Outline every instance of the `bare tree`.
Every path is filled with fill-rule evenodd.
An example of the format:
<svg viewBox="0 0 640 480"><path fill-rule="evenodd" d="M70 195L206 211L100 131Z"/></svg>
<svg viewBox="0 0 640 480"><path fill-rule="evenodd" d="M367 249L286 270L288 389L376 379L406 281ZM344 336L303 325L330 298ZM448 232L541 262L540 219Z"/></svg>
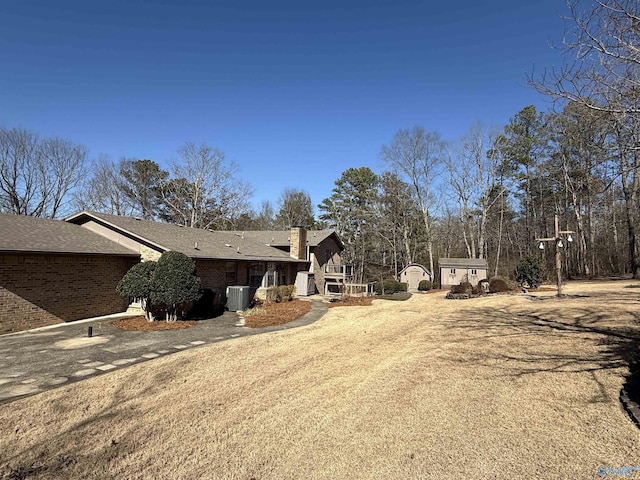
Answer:
<svg viewBox="0 0 640 480"><path fill-rule="evenodd" d="M247 184L235 177L237 166L232 162L227 161L223 152L204 144L198 145L188 142L179 149L180 160L172 164L173 179L163 185L161 194L165 208L164 218L190 227L223 229L233 226L233 219L250 210L249 201L251 190Z"/></svg>
<svg viewBox="0 0 640 480"><path fill-rule="evenodd" d="M490 210L500 199L505 190L500 181L500 160L490 153L498 135L478 124L470 129L469 133L462 138L458 155L447 160L447 168L449 175L449 183L456 195L461 208L460 216L463 227L463 237L469 258L486 258L487 224Z"/></svg>
<svg viewBox="0 0 640 480"><path fill-rule="evenodd" d="M275 210L271 202L267 200L263 200L261 203L259 212L254 216L254 225L256 230L271 230L275 228Z"/></svg>
<svg viewBox="0 0 640 480"><path fill-rule="evenodd" d="M38 135L22 129L8 130L0 127L0 210L17 214L54 218L60 214L69 198L69 194L82 180L87 151L85 147L60 138L49 138L41 140Z"/></svg>
<svg viewBox="0 0 640 480"><path fill-rule="evenodd" d="M546 71L541 78L529 78L531 84L541 92L564 103L569 101L603 114L610 126L614 141L610 142L610 156L617 159L618 171L626 206L630 265L635 279L640 277L640 217L637 212L640 206L640 182L636 181L639 164L640 144L637 133L640 119L640 3L636 0L597 0L586 5L583 0L569 0L568 5L570 14L567 19L569 29L561 49L574 60L559 70Z"/></svg>
<svg viewBox="0 0 640 480"><path fill-rule="evenodd" d="M85 209L117 215L129 216L137 213L135 204L132 202L130 197L124 193L121 187L122 181L120 172L122 160L118 163L113 162L107 155L102 155L93 161L90 168L91 176L84 181L74 196L74 203L78 209Z"/></svg>
<svg viewBox="0 0 640 480"><path fill-rule="evenodd" d="M631 115L637 119L640 113L640 5L637 0L597 0L589 3L585 9L583 0L569 0L567 4L569 9L568 28L561 49L574 60L564 67L544 72L541 78L530 77L531 84L541 92L555 99L568 100L581 104L590 109L606 112L616 119L620 120Z"/></svg>
<svg viewBox="0 0 640 480"><path fill-rule="evenodd" d="M436 200L432 191L433 181L440 175L444 165L447 153L445 143L437 132L427 132L421 127L417 126L411 129L399 130L395 135L390 145L382 147L381 157L392 166L394 170L410 184L415 204L421 213L424 224L427 248L430 265L430 271L434 272L433 247L433 209Z"/></svg>

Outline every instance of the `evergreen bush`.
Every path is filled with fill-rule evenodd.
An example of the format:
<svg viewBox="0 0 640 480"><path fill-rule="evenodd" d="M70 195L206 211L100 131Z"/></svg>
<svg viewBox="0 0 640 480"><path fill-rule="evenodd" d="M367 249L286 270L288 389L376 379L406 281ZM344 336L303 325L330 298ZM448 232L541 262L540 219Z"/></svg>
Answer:
<svg viewBox="0 0 640 480"><path fill-rule="evenodd" d="M428 280L422 280L419 282L418 289L420 291L427 291L431 289L432 287L432 282Z"/></svg>
<svg viewBox="0 0 640 480"><path fill-rule="evenodd" d="M177 317L177 311L182 304L196 300L200 297L200 280L195 273L195 263L191 258L179 252L169 251L163 253L158 261L151 280L150 301L154 304L162 305L166 310L166 321L175 321Z"/></svg>
<svg viewBox="0 0 640 480"><path fill-rule="evenodd" d="M118 284L116 288L116 292L123 297L128 297L130 301L138 299L140 300L148 321L153 321L154 319L151 308L151 302L150 298L151 292L152 278L158 263L154 261L145 261L147 262L138 263L131 267Z"/></svg>
<svg viewBox="0 0 640 480"><path fill-rule="evenodd" d="M500 277L494 277L489 280L489 289L490 293L494 293L505 292L511 290L508 282L504 279Z"/></svg>
<svg viewBox="0 0 640 480"><path fill-rule="evenodd" d="M540 286L543 280L544 274L544 266L541 258L537 257L527 257L522 259L516 267L514 272L516 281L522 286L525 287L536 288Z"/></svg>
<svg viewBox="0 0 640 480"><path fill-rule="evenodd" d="M400 282L392 278L388 278L390 279L386 279L381 283L377 282L375 286L375 292L380 295L387 294L392 294L402 290L399 289L402 288Z"/></svg>

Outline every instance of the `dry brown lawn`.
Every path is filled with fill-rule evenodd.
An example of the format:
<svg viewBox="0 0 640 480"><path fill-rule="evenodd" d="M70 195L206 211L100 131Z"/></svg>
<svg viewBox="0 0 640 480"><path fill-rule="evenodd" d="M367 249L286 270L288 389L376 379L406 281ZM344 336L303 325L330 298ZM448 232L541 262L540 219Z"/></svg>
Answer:
<svg viewBox="0 0 640 480"><path fill-rule="evenodd" d="M631 282L569 284L566 293L589 295L556 300L549 291L532 296L492 296L465 301L445 301L444 294L416 295L406 302L374 301L372 306L331 309L319 322L306 327L237 339L175 354L0 406L0 471L9 478L246 479L566 479L599 478L599 466L640 465L640 432L622 411L618 397L626 372L626 354L637 346L640 290L621 288Z"/></svg>

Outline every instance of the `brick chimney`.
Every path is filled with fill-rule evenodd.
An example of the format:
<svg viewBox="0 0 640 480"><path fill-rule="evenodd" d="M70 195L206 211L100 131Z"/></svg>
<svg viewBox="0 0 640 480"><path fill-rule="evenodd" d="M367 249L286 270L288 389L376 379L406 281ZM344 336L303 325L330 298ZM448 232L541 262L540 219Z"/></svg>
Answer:
<svg viewBox="0 0 640 480"><path fill-rule="evenodd" d="M307 232L305 228L299 227L292 227L290 234L290 256L299 260L306 260L306 254Z"/></svg>

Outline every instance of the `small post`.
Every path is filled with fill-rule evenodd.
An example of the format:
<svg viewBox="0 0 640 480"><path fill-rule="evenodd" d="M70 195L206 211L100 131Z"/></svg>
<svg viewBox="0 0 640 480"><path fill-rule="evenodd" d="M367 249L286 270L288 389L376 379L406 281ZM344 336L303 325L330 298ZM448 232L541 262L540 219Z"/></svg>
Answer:
<svg viewBox="0 0 640 480"><path fill-rule="evenodd" d="M93 326L89 326L88 329L88 337L91 338L93 333Z"/></svg>

